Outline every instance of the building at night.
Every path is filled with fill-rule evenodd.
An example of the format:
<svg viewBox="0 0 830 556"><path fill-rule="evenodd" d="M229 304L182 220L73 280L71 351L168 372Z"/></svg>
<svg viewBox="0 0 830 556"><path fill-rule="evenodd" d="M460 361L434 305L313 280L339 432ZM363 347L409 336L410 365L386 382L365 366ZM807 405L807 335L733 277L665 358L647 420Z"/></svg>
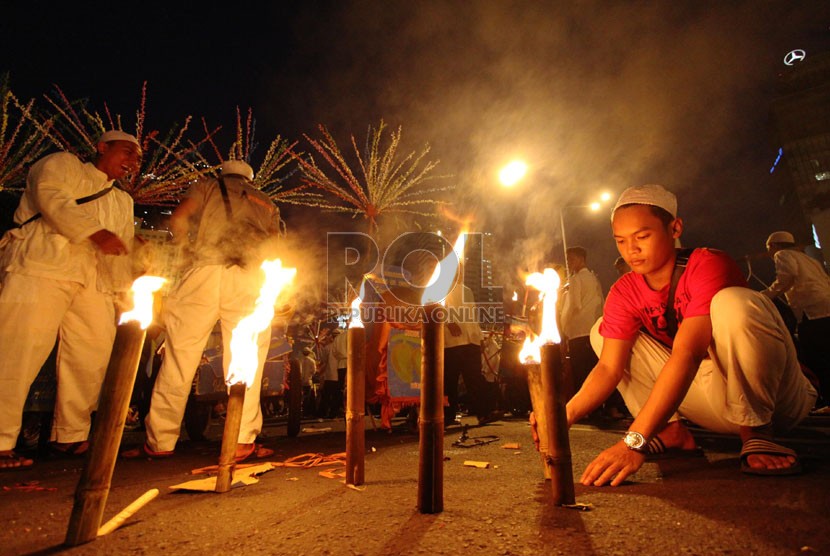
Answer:
<svg viewBox="0 0 830 556"><path fill-rule="evenodd" d="M813 242L813 234L822 247L830 246L830 52L815 54L794 49L784 60L785 68L780 74L777 97L772 104L771 114L775 137L780 147L778 160L771 170L778 174L778 179L789 180L789 188L797 198L797 204L807 221L804 230L793 230L799 243L809 244ZM814 233L809 229L812 224Z"/></svg>

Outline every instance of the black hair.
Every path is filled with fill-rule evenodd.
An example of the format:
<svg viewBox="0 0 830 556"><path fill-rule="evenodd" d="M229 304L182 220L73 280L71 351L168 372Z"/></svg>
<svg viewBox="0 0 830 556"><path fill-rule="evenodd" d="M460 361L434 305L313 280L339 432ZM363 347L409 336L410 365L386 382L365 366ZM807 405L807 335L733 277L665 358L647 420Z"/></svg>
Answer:
<svg viewBox="0 0 830 556"><path fill-rule="evenodd" d="M664 227L667 227L677 218L664 209L653 205L638 203L629 203L618 207L615 210L637 205L647 207L653 215L659 219L663 223Z"/></svg>
<svg viewBox="0 0 830 556"><path fill-rule="evenodd" d="M587 260L587 253L586 249L580 246L567 247L566 254L573 254L580 257L585 260Z"/></svg>

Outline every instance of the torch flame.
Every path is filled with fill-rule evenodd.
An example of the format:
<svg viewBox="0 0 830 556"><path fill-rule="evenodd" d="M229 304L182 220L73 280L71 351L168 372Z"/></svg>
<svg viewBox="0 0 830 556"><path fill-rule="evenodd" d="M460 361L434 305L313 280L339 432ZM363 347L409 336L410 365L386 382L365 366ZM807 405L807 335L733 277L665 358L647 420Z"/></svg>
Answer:
<svg viewBox="0 0 830 556"><path fill-rule="evenodd" d="M512 297L512 301L517 301L518 299L518 294L515 290Z"/></svg>
<svg viewBox="0 0 830 556"><path fill-rule="evenodd" d="M254 379L259 366L258 357L258 344L257 340L260 333L268 329L274 317L274 306L282 289L292 281L296 273L296 268L283 268L280 259L263 261L261 267L265 274L265 279L252 313L242 319L233 330L230 345L231 356L226 383L230 385L241 382L249 387Z"/></svg>
<svg viewBox="0 0 830 556"><path fill-rule="evenodd" d="M365 293L365 280L361 284L359 295L353 300L350 306L350 318L348 328L364 328L360 313L360 305Z"/></svg>
<svg viewBox="0 0 830 556"><path fill-rule="evenodd" d="M561 338L556 321L556 305L559 285L561 280L557 272L550 268L546 268L543 273L531 273L526 280L526 284L540 291L540 297L542 301L542 322L540 334L532 339L529 334L520 352L519 357L521 363L539 363L541 359L541 346L548 343L561 343Z"/></svg>
<svg viewBox="0 0 830 556"><path fill-rule="evenodd" d="M133 309L122 314L119 321L119 325L134 320L139 322L141 328L145 329L152 323L153 317L153 293L159 290L166 280L162 277L150 276L141 276L134 281L131 289L133 296Z"/></svg>
<svg viewBox="0 0 830 556"><path fill-rule="evenodd" d="M460 263L463 257L466 234L466 230L462 230L453 247L452 252L447 255L443 260L438 263L422 295L421 302L423 306L432 303L439 303L444 304L445 299L453 288Z"/></svg>

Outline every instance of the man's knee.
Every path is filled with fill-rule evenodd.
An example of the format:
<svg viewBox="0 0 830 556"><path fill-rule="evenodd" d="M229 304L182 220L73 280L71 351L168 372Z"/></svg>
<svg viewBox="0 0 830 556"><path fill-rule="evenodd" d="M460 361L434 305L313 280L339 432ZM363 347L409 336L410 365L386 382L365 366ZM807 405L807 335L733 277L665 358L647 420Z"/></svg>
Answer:
<svg viewBox="0 0 830 556"><path fill-rule="evenodd" d="M710 307L710 315L714 330L728 330L745 332L751 330L753 324L763 323L768 326L782 328L783 324L775 307L767 297L759 292L743 287L730 287L719 291L712 299Z"/></svg>

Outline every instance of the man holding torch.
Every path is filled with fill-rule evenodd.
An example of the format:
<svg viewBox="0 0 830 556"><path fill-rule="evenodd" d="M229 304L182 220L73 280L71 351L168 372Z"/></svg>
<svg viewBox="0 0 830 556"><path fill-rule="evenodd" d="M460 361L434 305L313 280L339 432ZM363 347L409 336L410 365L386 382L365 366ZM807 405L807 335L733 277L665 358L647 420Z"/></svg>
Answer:
<svg viewBox="0 0 830 556"><path fill-rule="evenodd" d="M620 278L610 290L601 320L592 331L592 340L600 358L576 395L566 404L569 425L595 410L617 387L635 419L623 439L597 456L586 468L580 480L585 485L618 485L640 468L648 456L673 451L681 454L694 452L695 440L678 418L685 417L701 426L720 433L739 435L742 441L741 471L752 474L782 475L800 472L800 463L795 452L772 441L774 431L793 427L809 414L817 394L800 370L792 340L773 303L765 296L748 288L736 263L724 253L713 249L676 250L675 242L683 232L683 221L677 217L677 197L658 185L632 187L623 192L612 213L612 230L619 251L633 271Z"/></svg>
<svg viewBox="0 0 830 556"><path fill-rule="evenodd" d="M232 330L254 307L262 285L261 263L275 251L279 232L279 211L270 198L252 185L254 175L252 167L239 159L223 162L219 178L202 180L192 186L185 198L172 214L170 226L174 242L188 249L192 263L180 283L169 295L163 317L167 335L164 358L153 391L149 413L145 420L147 438L143 448L124 452L123 456L161 458L173 455L191 386L209 335L217 320L221 321L224 372L227 376L230 359L230 343ZM274 451L256 444L255 440L261 429L260 391L263 368L270 342L270 326L258 336L258 366L255 377L245 397L235 460L241 461L251 456L268 458Z"/></svg>
<svg viewBox="0 0 830 556"><path fill-rule="evenodd" d="M3 237L5 275L0 295L0 471L31 467L32 460L18 456L13 451L21 426L22 412L28 391L58 338L57 393L52 439L52 450L67 455L81 455L87 451L91 414L95 409L115 336L115 316L114 293L128 291L132 280L128 246L133 238L133 201L129 195L114 186L114 181L138 170L143 150L135 136L116 130L103 133L96 145L96 161L84 163L72 153L62 152L48 155L34 164L29 173L26 187L14 217L16 226Z"/></svg>

